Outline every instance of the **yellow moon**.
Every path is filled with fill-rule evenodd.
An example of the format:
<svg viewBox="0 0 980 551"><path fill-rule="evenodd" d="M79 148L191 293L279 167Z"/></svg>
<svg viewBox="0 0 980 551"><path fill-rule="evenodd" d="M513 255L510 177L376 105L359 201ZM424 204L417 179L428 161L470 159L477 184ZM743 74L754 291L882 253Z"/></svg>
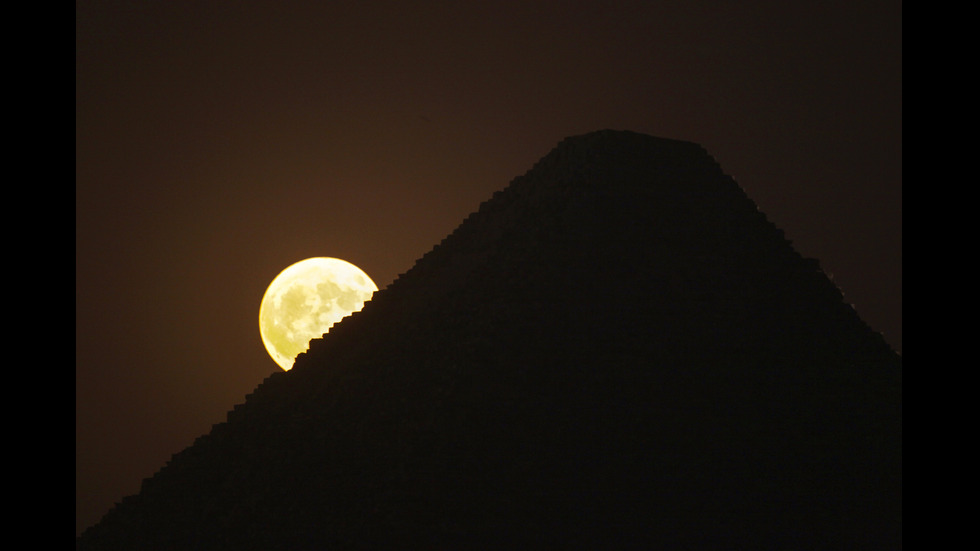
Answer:
<svg viewBox="0 0 980 551"><path fill-rule="evenodd" d="M262 299L259 316L260 333L266 349L274 361L285 370L290 370L297 355L307 350L311 339L319 337L328 332L331 326L352 313L360 310L378 288L370 277L355 265L340 259L325 257L315 257L300 261L287 267L271 282Z"/></svg>

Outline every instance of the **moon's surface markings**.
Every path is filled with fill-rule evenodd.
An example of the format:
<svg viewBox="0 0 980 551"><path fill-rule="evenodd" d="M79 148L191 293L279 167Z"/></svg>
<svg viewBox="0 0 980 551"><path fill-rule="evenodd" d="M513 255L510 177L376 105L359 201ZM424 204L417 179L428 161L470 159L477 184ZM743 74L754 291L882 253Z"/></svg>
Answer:
<svg viewBox="0 0 980 551"><path fill-rule="evenodd" d="M310 340L321 336L329 331L330 327L352 313L360 310L378 288L370 277L355 265L340 259L325 257L316 257L303 260L287 267L270 284L261 302L259 317L260 333L266 349L275 362L285 370L291 369L296 356L308 349Z"/></svg>

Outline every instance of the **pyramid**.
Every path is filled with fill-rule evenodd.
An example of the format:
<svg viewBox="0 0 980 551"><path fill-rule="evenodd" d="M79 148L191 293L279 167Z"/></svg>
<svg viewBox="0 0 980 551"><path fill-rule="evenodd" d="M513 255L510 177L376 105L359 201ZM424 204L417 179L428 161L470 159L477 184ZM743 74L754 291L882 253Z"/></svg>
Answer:
<svg viewBox="0 0 980 551"><path fill-rule="evenodd" d="M701 146L692 143L609 129L568 138L488 201L362 309L313 342L291 371L274 373L206 435L198 439L76 540L76 549L872 549L901 548L901 359L853 310L814 260L803 257Z"/></svg>

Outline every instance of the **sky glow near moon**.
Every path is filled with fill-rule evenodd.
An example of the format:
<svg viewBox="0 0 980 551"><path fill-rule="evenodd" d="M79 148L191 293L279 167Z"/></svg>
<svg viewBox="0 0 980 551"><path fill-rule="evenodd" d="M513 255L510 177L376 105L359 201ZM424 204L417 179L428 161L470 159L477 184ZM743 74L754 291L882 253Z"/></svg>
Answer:
<svg viewBox="0 0 980 551"><path fill-rule="evenodd" d="M266 349L274 361L285 370L291 369L297 355L307 350L311 339L319 337L328 332L331 326L352 313L360 310L378 288L368 275L355 265L340 259L325 257L316 257L303 260L287 267L271 282L263 297L260 307L259 322L261 337Z"/></svg>

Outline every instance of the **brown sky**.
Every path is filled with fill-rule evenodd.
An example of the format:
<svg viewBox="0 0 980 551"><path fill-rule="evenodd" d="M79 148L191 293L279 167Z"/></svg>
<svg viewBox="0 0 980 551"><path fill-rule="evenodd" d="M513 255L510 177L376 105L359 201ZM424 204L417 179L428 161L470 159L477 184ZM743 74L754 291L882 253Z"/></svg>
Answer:
<svg viewBox="0 0 980 551"><path fill-rule="evenodd" d="M818 258L865 320L900 351L902 340L902 113L901 2L889 1L615 1L376 2L260 0L248 2L76 1L76 535L202 434L277 368L262 347L257 328L258 304L268 283L283 267L309 256L335 256L361 266L382 289L459 224L482 201L528 169L563 137L609 127L701 143L807 257Z"/></svg>

